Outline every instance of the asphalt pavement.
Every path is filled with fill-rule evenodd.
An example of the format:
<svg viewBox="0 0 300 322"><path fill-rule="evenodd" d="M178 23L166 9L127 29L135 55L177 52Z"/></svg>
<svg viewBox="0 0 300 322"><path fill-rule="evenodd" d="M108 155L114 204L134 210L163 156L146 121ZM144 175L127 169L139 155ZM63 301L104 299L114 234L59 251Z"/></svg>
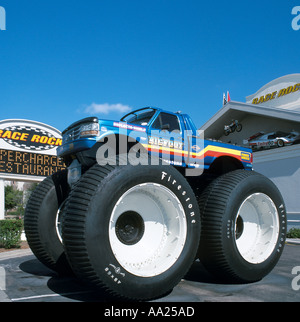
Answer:
<svg viewBox="0 0 300 322"><path fill-rule="evenodd" d="M162 298L155 300L155 302L249 302L300 302L300 241L292 241L288 240L280 260L272 272L262 280L258 282L250 284L218 284L210 274L205 271L200 262L195 262L189 272L185 277L174 289L171 293ZM104 293L94 291L90 289L73 276L69 277L61 277L49 269L39 262L29 249L0 253L0 302L106 302L110 301Z"/></svg>

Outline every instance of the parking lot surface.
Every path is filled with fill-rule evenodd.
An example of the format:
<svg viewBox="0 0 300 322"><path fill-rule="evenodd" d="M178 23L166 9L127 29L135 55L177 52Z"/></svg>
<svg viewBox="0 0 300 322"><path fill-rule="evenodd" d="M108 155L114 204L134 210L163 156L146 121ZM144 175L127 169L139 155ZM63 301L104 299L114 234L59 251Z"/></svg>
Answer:
<svg viewBox="0 0 300 322"><path fill-rule="evenodd" d="M262 280L257 283L237 285L219 284L205 271L200 262L195 262L187 275L174 289L170 294L154 302L273 302L300 302L300 244L287 244L279 262L272 272ZM74 277L61 277L41 264L29 250L25 250L13 251L0 254L0 301L5 302L108 302L107 296L104 293L96 292L81 284L79 280Z"/></svg>

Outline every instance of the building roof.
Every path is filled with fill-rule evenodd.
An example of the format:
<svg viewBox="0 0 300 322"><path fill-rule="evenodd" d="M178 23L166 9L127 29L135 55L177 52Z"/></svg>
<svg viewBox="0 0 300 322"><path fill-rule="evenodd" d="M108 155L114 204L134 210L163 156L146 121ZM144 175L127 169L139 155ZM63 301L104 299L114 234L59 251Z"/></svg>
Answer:
<svg viewBox="0 0 300 322"><path fill-rule="evenodd" d="M298 110L300 113L300 73L296 74L292 74L283 76L273 80L259 89L256 93L246 97L246 103L252 104L256 104L269 106L292 110Z"/></svg>
<svg viewBox="0 0 300 322"><path fill-rule="evenodd" d="M205 137L213 137L215 138L223 136L224 125L230 124L233 119L241 120L245 117L250 114L260 116L264 116L269 118L280 119L289 121L300 122L300 112L283 109L277 107L273 107L243 103L234 101L230 101L202 126L199 130L205 130Z"/></svg>

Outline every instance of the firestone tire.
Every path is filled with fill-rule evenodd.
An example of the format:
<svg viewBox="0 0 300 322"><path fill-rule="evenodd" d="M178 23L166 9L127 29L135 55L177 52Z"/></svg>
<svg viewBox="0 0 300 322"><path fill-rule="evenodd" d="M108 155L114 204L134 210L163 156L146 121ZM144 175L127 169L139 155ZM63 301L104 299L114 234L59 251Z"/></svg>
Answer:
<svg viewBox="0 0 300 322"><path fill-rule="evenodd" d="M69 197L63 227L63 239L68 259L74 272L78 277L103 290L107 291L109 295L127 300L150 300L164 295L173 289L187 272L195 259L200 235L200 216L197 202L193 192L186 180L178 171L171 166L162 165L154 166L131 165L117 166L101 166L97 164L86 172L72 191Z"/></svg>
<svg viewBox="0 0 300 322"><path fill-rule="evenodd" d="M36 189L32 194L27 203L24 218L24 227L27 241L32 251L39 261L49 268L62 275L67 275L72 273L70 266L66 258L61 238L61 234L59 224L59 216L62 212L64 207L68 192L67 177L67 171L62 171L48 177L38 185Z"/></svg>
<svg viewBox="0 0 300 322"><path fill-rule="evenodd" d="M245 283L259 281L270 272L278 262L284 248L286 235L286 212L284 203L281 195L274 183L264 176L253 171L237 170L220 177L210 184L201 196L199 204L202 217L202 230L199 251L200 260L209 272L222 281L232 283Z"/></svg>

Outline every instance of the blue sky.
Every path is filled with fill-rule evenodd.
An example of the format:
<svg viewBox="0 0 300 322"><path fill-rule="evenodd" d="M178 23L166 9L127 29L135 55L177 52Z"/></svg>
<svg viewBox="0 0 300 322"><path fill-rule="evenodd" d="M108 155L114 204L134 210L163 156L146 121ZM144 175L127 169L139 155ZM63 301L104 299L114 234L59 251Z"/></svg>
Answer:
<svg viewBox="0 0 300 322"><path fill-rule="evenodd" d="M53 126L62 130L71 123L92 114L105 118L119 119L125 111L146 106L155 106L175 111L180 110L190 114L199 128L222 107L222 94L229 89L232 100L244 102L246 96L252 94L269 81L287 74L299 72L300 31L294 31L291 27L293 6L300 5L300 1L255 1L145 0L87 0L83 2L67 0L0 0L0 5L6 9L6 31L0 31L0 119L17 118L36 120Z"/></svg>

